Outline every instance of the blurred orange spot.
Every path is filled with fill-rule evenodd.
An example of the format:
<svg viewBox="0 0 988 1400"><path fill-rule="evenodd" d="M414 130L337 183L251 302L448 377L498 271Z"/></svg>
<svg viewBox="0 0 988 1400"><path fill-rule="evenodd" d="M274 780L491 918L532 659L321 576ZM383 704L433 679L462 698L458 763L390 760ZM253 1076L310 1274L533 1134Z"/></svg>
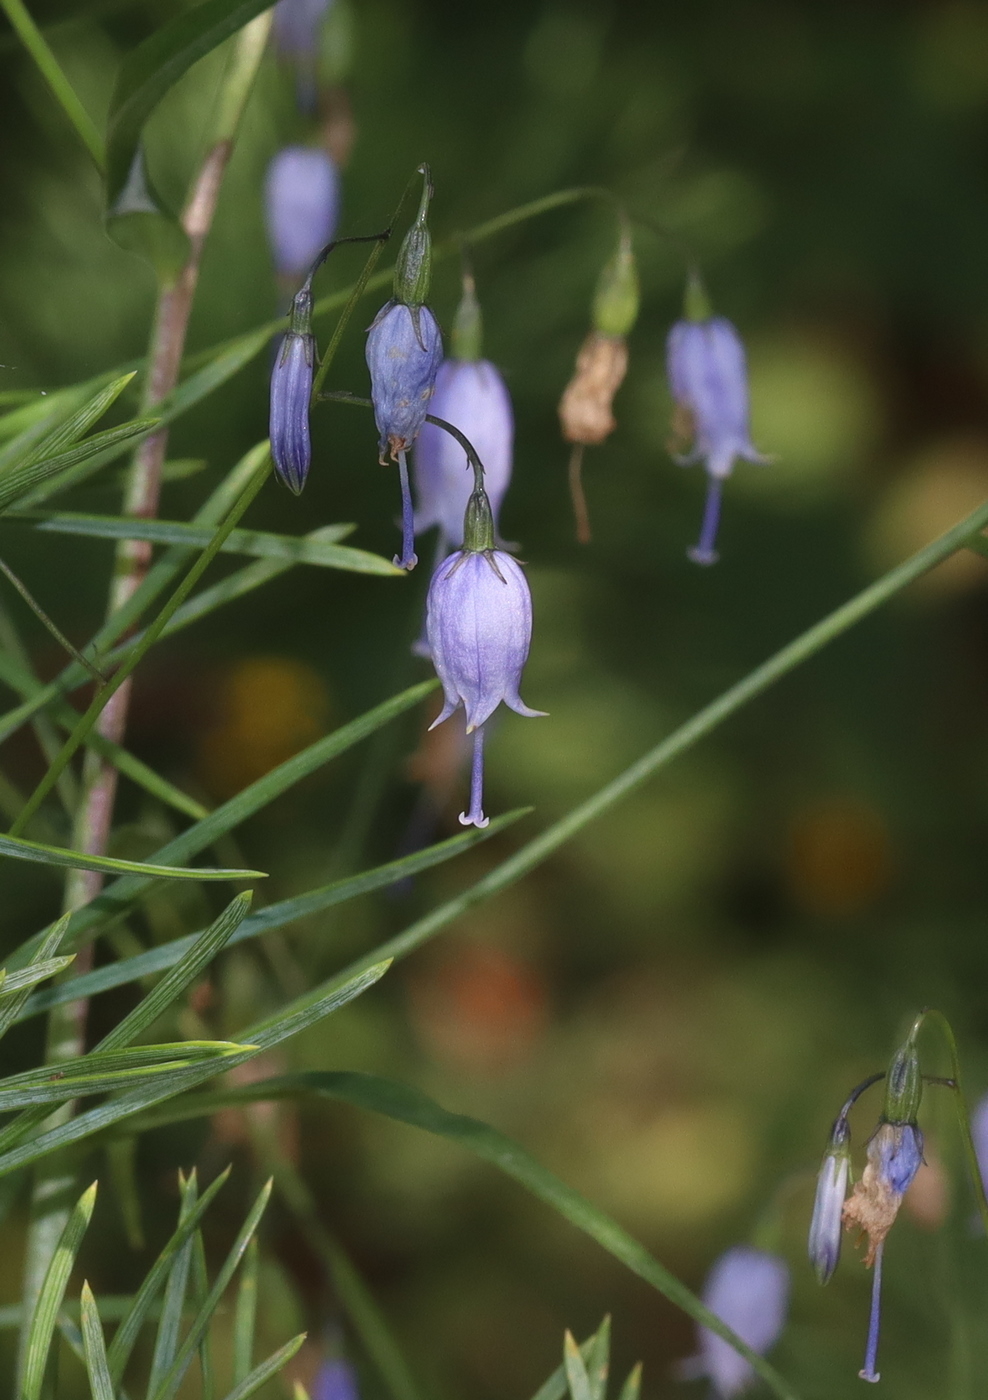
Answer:
<svg viewBox="0 0 988 1400"><path fill-rule="evenodd" d="M787 869L791 887L796 900L812 913L833 916L847 916L859 912L875 900L888 886L893 870L891 843L882 817L873 807L852 798L834 798L805 808L795 816L790 827Z"/></svg>
<svg viewBox="0 0 988 1400"><path fill-rule="evenodd" d="M329 707L325 686L314 670L298 660L276 657L252 657L237 663L222 677L215 702L215 720L200 741L198 763L201 777L208 790L221 798L234 794L323 735Z"/></svg>
<svg viewBox="0 0 988 1400"><path fill-rule="evenodd" d="M956 524L988 498L988 442L975 438L946 440L930 447L892 484L881 503L870 530L870 549L875 566L883 570L897 564ZM913 586L931 596L941 596L984 585L988 578L985 561L975 553L962 549L924 576Z"/></svg>
<svg viewBox="0 0 988 1400"><path fill-rule="evenodd" d="M436 963L430 972L410 980L410 1008L413 1025L426 1048L436 1059L466 1070L497 1071L513 1068L528 1057L546 1027L548 1012L546 986L534 967L496 947L468 942Z"/></svg>

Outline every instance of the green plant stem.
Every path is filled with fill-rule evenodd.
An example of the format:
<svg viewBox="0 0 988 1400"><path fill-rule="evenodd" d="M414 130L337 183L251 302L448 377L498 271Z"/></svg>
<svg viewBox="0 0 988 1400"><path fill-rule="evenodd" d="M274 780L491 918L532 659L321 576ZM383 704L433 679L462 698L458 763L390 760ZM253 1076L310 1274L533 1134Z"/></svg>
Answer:
<svg viewBox="0 0 988 1400"><path fill-rule="evenodd" d="M145 410L163 401L177 384L204 246L213 219L222 180L233 149L233 138L259 66L271 18L270 11L247 26L238 37L222 89L215 129L183 212L182 225L189 239L189 255L175 282L160 286L141 400ZM70 1209L75 1177L57 1155L36 1169L24 1274L23 1297L29 1317ZM128 678L146 647L140 647L96 696L15 824L22 829L94 725L101 737L119 745L124 740L131 689ZM81 792L73 833L73 848L92 854L106 854L112 824L119 770L98 751L90 747L84 758ZM157 514L168 433L162 430L145 437L134 455L125 492L124 513L143 519ZM55 1063L83 1051L88 1002L81 998L51 1009L46 1040L46 1063ZM144 541L124 541L118 546L107 611L110 617L126 604L139 588L151 564L152 547ZM103 878L96 872L72 871L66 881L64 909L75 910L99 895ZM209 547L148 632L158 634L216 551ZM229 532L265 478L260 473L217 537ZM82 973L91 968L93 951L91 944L79 955L71 971ZM22 1364L28 1329L22 1326L20 1339ZM74 1113L71 1102L58 1112L66 1120ZM1 0L8 10L20 0Z"/></svg>
<svg viewBox="0 0 988 1400"><path fill-rule="evenodd" d="M534 869L599 817L788 674L901 592L904 588L958 550L988 524L988 501L970 515L796 638L697 713L610 782L524 846L472 886L351 964L326 985L335 985L385 957L396 959L406 956L481 901L504 890ZM312 993L313 997L324 994L325 985Z"/></svg>
<svg viewBox="0 0 988 1400"><path fill-rule="evenodd" d="M977 1205L985 1231L988 1238L988 1204L982 1172L972 1134L969 1114L964 1096L959 1051L951 1025L945 1015L937 1009L926 1009L917 1020L921 1022L931 1020L937 1025L947 1045L951 1061L951 1075L965 1158Z"/></svg>
<svg viewBox="0 0 988 1400"><path fill-rule="evenodd" d="M22 43L29 53L101 173L105 171L105 147L101 136L91 118L82 105L44 37L21 0L0 0L6 14Z"/></svg>

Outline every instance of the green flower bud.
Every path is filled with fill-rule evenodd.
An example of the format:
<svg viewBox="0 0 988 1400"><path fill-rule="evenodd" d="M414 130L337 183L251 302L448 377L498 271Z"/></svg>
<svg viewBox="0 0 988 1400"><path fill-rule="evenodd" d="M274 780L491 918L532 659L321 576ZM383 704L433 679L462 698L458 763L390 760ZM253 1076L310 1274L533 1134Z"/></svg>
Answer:
<svg viewBox="0 0 988 1400"><path fill-rule="evenodd" d="M403 240L396 262L394 276L394 301L412 307L423 305L427 298L430 284L432 247L431 236L427 223L428 206L433 192L429 167L424 164L418 168L423 177L423 188L417 218Z"/></svg>
<svg viewBox="0 0 988 1400"><path fill-rule="evenodd" d="M611 337L625 337L633 326L639 312L639 288L636 264L629 230L622 226L617 249L602 271L597 284L592 306L592 319L594 330Z"/></svg>
<svg viewBox="0 0 988 1400"><path fill-rule="evenodd" d="M922 1093L922 1080L918 1055L912 1035L908 1040L894 1055L887 1072L885 1102L882 1116L884 1121L893 1124L915 1124Z"/></svg>
<svg viewBox="0 0 988 1400"><path fill-rule="evenodd" d="M481 309L475 293L475 284L472 275L465 274L463 280L463 291L455 316L452 329L452 358L458 361L475 362L481 359L483 322Z"/></svg>

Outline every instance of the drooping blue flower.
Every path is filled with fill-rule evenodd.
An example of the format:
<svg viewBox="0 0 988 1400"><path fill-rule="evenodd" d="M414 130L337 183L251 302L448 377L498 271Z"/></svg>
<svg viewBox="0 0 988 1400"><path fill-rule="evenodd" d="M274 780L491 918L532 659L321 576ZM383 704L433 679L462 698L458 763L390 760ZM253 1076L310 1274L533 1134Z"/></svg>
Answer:
<svg viewBox="0 0 988 1400"><path fill-rule="evenodd" d="M702 1296L707 1307L732 1329L752 1350L760 1354L767 1352L781 1334L787 1317L790 1281L788 1268L783 1258L750 1246L736 1246L719 1257L707 1278ZM731 1397L743 1391L756 1378L751 1364L727 1342L706 1327L699 1329L700 1365L720 1397Z"/></svg>
<svg viewBox="0 0 988 1400"><path fill-rule="evenodd" d="M696 563L711 564L717 561L715 547L723 482L730 473L737 458L763 464L767 459L757 452L750 439L748 385L745 353L741 338L732 323L724 317L711 316L701 320L683 319L672 327L667 340L667 369L672 394L683 416L684 437L693 436L692 450L677 459L684 464L703 460L708 474L708 496L699 542L688 554Z"/></svg>
<svg viewBox="0 0 988 1400"><path fill-rule="evenodd" d="M818 1176L816 1194L808 1241L808 1254L821 1284L828 1282L839 1262L843 1222L842 1215L847 1189L850 1166L850 1131L844 1116L837 1120Z"/></svg>
<svg viewBox="0 0 988 1400"><path fill-rule="evenodd" d="M296 494L302 492L311 462L309 414L315 359L315 340L308 328L311 320L311 294L307 284L294 297L290 329L284 337L275 358L271 376L269 433L273 460L279 477Z"/></svg>
<svg viewBox="0 0 988 1400"><path fill-rule="evenodd" d="M273 43L278 54L295 68L298 105L305 111L312 111L316 105L321 29L333 0L279 0L274 9L272 31Z"/></svg>
<svg viewBox="0 0 988 1400"><path fill-rule="evenodd" d="M448 719L463 704L468 732L474 735L470 808L458 818L463 825L487 826L488 820L483 811L483 756L484 724L502 701L517 713L531 718L544 714L525 705L519 693L522 671L529 652L532 630L531 594L523 569L509 554L492 548L493 524L483 491L475 492L470 506L480 500L486 539L471 526L471 507L464 531L466 546L444 560L434 572L427 599L426 631L433 663L443 687L445 703L432 728ZM478 539L488 547L472 548Z"/></svg>
<svg viewBox="0 0 988 1400"><path fill-rule="evenodd" d="M320 252L333 238L339 217L340 185L337 167L324 148L297 146L285 147L275 155L269 165L265 182L265 211L267 230L277 272L283 277L297 279L304 276Z"/></svg>
<svg viewBox="0 0 988 1400"><path fill-rule="evenodd" d="M312 1387L310 1400L360 1400L356 1374L353 1367L341 1357L332 1357L323 1362L316 1374Z"/></svg>
<svg viewBox="0 0 988 1400"><path fill-rule="evenodd" d="M484 482L496 525L501 504L511 478L514 428L511 400L502 376L490 361L447 359L439 367L429 412L459 428L471 442L484 465ZM462 447L447 431L427 422L421 429L414 451L415 480L418 508L415 517L416 534L438 524L443 541L452 546L462 545L464 512L473 489L473 475Z"/></svg>
<svg viewBox="0 0 988 1400"><path fill-rule="evenodd" d="M382 308L369 330L366 347L366 358L371 378L371 394L379 437L380 462L396 459L399 452L407 451L422 429L442 358L442 335L434 314L425 306L412 306L391 300Z"/></svg>

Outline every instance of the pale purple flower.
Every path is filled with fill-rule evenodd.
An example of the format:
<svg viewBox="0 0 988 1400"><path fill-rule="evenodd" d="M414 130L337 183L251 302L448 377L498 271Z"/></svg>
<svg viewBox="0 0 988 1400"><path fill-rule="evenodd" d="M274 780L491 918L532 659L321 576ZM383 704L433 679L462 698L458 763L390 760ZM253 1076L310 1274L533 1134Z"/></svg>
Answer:
<svg viewBox="0 0 988 1400"><path fill-rule="evenodd" d="M483 725L501 702L523 716L534 717L544 714L525 705L519 694L521 675L529 651L532 628L531 594L523 569L510 555L498 550L482 551L462 550L445 559L434 572L428 593L426 628L432 659L444 690L445 706L431 728L447 720L462 703L465 710L467 733L475 734L470 811L460 815L461 824L482 827L489 824L482 807L483 755Z"/></svg>
<svg viewBox="0 0 988 1400"><path fill-rule="evenodd" d="M310 1400L360 1400L356 1374L353 1367L341 1357L333 1357L323 1362L316 1374L312 1387Z"/></svg>
<svg viewBox="0 0 988 1400"><path fill-rule="evenodd" d="M447 359L439 367L429 412L460 429L473 445L484 466L484 482L496 525L499 509L511 478L514 426L511 400L502 376L490 361ZM462 446L447 431L427 422L422 427L414 449L415 482L418 507L415 517L416 534L438 524L443 539L454 547L462 544L464 514L475 480Z"/></svg>
<svg viewBox="0 0 988 1400"><path fill-rule="evenodd" d="M846 1120L842 1116L834 1126L830 1143L819 1172L815 1200L808 1241L808 1254L821 1284L828 1282L839 1262L843 1224L842 1216L850 1169L850 1133Z"/></svg>
<svg viewBox="0 0 988 1400"><path fill-rule="evenodd" d="M289 331L284 337L276 355L271 377L270 400L270 436L272 457L279 477L297 496L304 487L311 461L309 411L314 369L315 345L313 336Z"/></svg>
<svg viewBox="0 0 988 1400"><path fill-rule="evenodd" d="M323 22L331 6L332 0L279 0L274 8L272 34L274 45L280 56L290 62L296 70L297 95L299 106L306 111L312 111L316 105L321 31Z"/></svg>
<svg viewBox="0 0 988 1400"><path fill-rule="evenodd" d="M434 315L426 305L390 301L382 308L369 329L366 346L366 357L371 379L371 395L379 437L380 462L397 459L401 481L403 546L401 557L394 560L401 567L412 569L417 561L414 551L414 516L405 452L419 434L425 420L442 356L442 336Z"/></svg>
<svg viewBox="0 0 988 1400"><path fill-rule="evenodd" d="M267 230L277 272L284 277L301 278L306 273L320 252L333 238L338 222L340 202L339 176L336 165L326 151L320 147L290 146L278 152L269 164L265 182L265 211Z"/></svg>
<svg viewBox="0 0 988 1400"><path fill-rule="evenodd" d="M988 1095L981 1098L971 1114L970 1126L981 1176L988 1191Z"/></svg>
<svg viewBox="0 0 988 1400"><path fill-rule="evenodd" d="M707 504L699 542L689 555L697 563L710 564L718 559L714 547L718 525L722 483L731 472L737 457L760 464L766 461L750 441L748 383L744 347L736 328L724 317L712 317L705 320L681 320L672 327L667 340L667 369L672 394L678 405L688 413L694 442L691 451L679 459L684 463L704 461L709 479Z"/></svg>
<svg viewBox="0 0 988 1400"><path fill-rule="evenodd" d="M736 1246L719 1257L707 1279L702 1296L707 1307L732 1329L752 1350L760 1354L767 1352L781 1334L786 1320L789 1295L789 1269L780 1257L750 1246ZM702 1326L699 1330L700 1355L703 1373L709 1377L717 1394L722 1397L732 1397L742 1392L755 1378L753 1367L730 1344Z"/></svg>

